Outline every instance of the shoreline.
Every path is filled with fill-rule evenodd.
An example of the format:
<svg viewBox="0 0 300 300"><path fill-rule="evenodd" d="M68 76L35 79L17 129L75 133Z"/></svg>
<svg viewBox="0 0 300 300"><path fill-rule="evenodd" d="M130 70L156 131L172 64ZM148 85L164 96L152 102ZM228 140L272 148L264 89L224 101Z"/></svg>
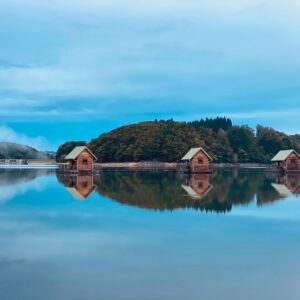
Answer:
<svg viewBox="0 0 300 300"><path fill-rule="evenodd" d="M174 162L170 163L164 162L114 162L110 163L95 163L95 171L110 171L117 170L140 171L154 170L167 171L176 171L178 167L178 163ZM0 169L32 169L39 168L58 169L65 163L57 163L53 160L45 161L33 161L28 160L28 164L0 164ZM260 169L267 169L271 167L271 164L251 163L212 163L211 167L216 169L223 168L237 168Z"/></svg>

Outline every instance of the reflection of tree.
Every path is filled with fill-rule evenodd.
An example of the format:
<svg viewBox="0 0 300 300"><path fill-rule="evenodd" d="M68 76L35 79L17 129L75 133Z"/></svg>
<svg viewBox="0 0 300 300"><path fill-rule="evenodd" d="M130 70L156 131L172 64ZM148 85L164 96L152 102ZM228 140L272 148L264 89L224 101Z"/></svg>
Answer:
<svg viewBox="0 0 300 300"><path fill-rule="evenodd" d="M40 176L46 175L51 173L53 172L52 170L38 169L0 169L0 186L5 186L19 184L24 182L28 182Z"/></svg>
<svg viewBox="0 0 300 300"><path fill-rule="evenodd" d="M174 173L103 173L99 176L95 178L95 183L98 193L102 195L125 204L146 208L162 210L172 210L180 208L189 208L204 211L227 212L231 210L233 205L245 205L256 199L258 205L273 202L283 198L270 184L276 180L276 174L270 174L263 172L256 172L243 170L225 171L217 171L207 177L196 175L193 177L179 177ZM189 192L188 187L191 189Z"/></svg>
<svg viewBox="0 0 300 300"><path fill-rule="evenodd" d="M182 181L175 173L102 173L100 176L95 178L95 184L99 194L125 204L146 208L161 210L172 210L182 208L190 208L198 210L211 211L217 211L224 212L230 210L232 206L217 201L217 198L213 198L207 201L206 198L200 200L189 197L181 187Z"/></svg>
<svg viewBox="0 0 300 300"><path fill-rule="evenodd" d="M283 177L276 174L256 171L251 171L234 169L229 171L219 170L215 170L213 174L209 175L203 175L195 174L188 177L174 173L149 173L139 172L133 173L111 172L104 172L96 176L90 180L83 179L79 180L75 177L68 174L61 174L57 173L57 179L67 187L75 187L80 194L83 194L83 186L89 195L89 188L92 184L83 185L83 182L93 182L99 194L124 204L144 208L160 210L171 210L183 208L189 208L202 211L227 212L231 210L234 205L247 205L252 201L256 200L258 206L271 203L286 197L279 192L279 188L276 190L272 184L277 183L285 186L292 194L300 191L300 178L288 176Z"/></svg>

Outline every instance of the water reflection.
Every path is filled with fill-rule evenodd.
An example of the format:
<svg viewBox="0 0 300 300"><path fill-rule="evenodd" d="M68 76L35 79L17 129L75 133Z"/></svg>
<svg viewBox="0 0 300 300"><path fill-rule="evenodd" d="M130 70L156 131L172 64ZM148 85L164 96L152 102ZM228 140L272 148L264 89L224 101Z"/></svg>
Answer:
<svg viewBox="0 0 300 300"><path fill-rule="evenodd" d="M74 198L78 200L86 200L91 194L94 190L95 186L94 185L94 179L93 175L78 175L62 173L57 173L57 177L58 181L62 183L66 188L67 190L73 197Z"/></svg>
<svg viewBox="0 0 300 300"><path fill-rule="evenodd" d="M52 173L51 170L34 169L30 170L14 169L0 169L0 202L5 202L12 199L18 195L22 194L29 190L41 191L45 187L45 183L42 179L43 177Z"/></svg>
<svg viewBox="0 0 300 300"><path fill-rule="evenodd" d="M300 193L300 175L294 174L285 174L287 175L277 177L276 182L272 183L273 188L282 196L285 197L291 196L294 194L299 195Z"/></svg>
<svg viewBox="0 0 300 300"><path fill-rule="evenodd" d="M186 183L182 184L182 187L191 198L200 199L204 198L210 191L211 190L213 186L210 184L209 179L209 175L207 174L194 174L185 178L184 177Z"/></svg>
<svg viewBox="0 0 300 300"><path fill-rule="evenodd" d="M300 289L297 283L300 278L299 263L300 202L293 195L299 195L299 176L279 176L262 172L235 170L214 172L211 176L180 177L175 173L103 173L96 177L76 178L50 172L32 170L20 171L0 172L0 198L5 190L20 193L5 203L0 203L0 264L1 300L16 299L33 300L120 299L129 300L149 299L176 300L185 299L189 290L188 299L252 299L295 300L299 298ZM75 188L86 201L75 201L66 188ZM189 207L197 210L157 213L154 209L170 210ZM283 185L293 194L292 198L273 185ZM211 213L205 214L199 211L227 212L235 208L229 215ZM188 193L186 187L193 189L194 193ZM39 189L44 183L44 189Z"/></svg>
<svg viewBox="0 0 300 300"><path fill-rule="evenodd" d="M271 173L231 170L233 171L219 171L215 172L211 175L203 174L197 174L188 176L180 176L175 173L105 173L95 176L73 176L57 174L58 179L76 199L85 199L95 190L100 195L123 204L149 209L162 210L173 210L183 208L190 208L202 211L227 212L231 211L232 207L236 205L246 205L252 202L256 202L257 206L270 204L290 196L299 194L300 186L300 176L290 175L283 176Z"/></svg>

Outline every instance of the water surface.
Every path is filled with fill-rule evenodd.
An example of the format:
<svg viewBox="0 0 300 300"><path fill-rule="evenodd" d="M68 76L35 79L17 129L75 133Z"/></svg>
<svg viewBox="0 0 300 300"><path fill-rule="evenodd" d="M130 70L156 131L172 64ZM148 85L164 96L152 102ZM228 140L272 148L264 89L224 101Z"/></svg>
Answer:
<svg viewBox="0 0 300 300"><path fill-rule="evenodd" d="M173 299L299 299L300 291L300 196L300 176L281 176L253 170L228 170L216 171L211 175L179 176L175 173L105 173L92 177L88 176L72 177L56 173L52 170L0 170L0 300L27 300L131 299Z"/></svg>

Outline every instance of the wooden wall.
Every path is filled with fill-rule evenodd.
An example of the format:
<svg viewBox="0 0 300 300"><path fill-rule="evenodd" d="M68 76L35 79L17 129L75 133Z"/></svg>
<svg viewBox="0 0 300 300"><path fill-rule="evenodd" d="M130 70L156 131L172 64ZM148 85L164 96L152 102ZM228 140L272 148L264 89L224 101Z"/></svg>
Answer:
<svg viewBox="0 0 300 300"><path fill-rule="evenodd" d="M286 170L297 171L297 170L300 171L300 159L295 153L291 153L285 162L285 166Z"/></svg>
<svg viewBox="0 0 300 300"><path fill-rule="evenodd" d="M87 198L93 190L94 188L93 180L93 176L89 175L85 175L87 176L77 176L76 188L81 195L85 198Z"/></svg>
<svg viewBox="0 0 300 300"><path fill-rule="evenodd" d="M193 158L191 162L191 164L192 172L199 173L204 173L209 172L209 159L206 154L202 151L199 151ZM202 162L199 162L199 160L202 160Z"/></svg>
<svg viewBox="0 0 300 300"><path fill-rule="evenodd" d="M80 171L93 171L94 167L94 158L90 153L89 151L85 150L80 153L80 154L77 158L76 163L77 161L77 170ZM87 161L87 163L84 162Z"/></svg>
<svg viewBox="0 0 300 300"><path fill-rule="evenodd" d="M199 195L204 195L206 191L210 188L209 177L209 175L207 174L193 174L189 181L189 184L195 192Z"/></svg>

